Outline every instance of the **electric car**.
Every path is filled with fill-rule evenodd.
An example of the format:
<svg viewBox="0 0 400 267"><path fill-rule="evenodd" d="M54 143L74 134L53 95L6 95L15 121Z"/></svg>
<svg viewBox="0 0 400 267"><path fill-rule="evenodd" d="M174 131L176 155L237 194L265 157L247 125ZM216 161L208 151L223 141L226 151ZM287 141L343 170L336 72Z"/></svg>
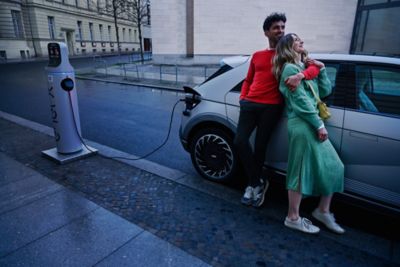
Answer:
<svg viewBox="0 0 400 267"><path fill-rule="evenodd" d="M395 211L400 211L400 59L396 58L356 55L334 54L313 54L312 57L325 63L328 74L332 84L332 94L324 100L329 106L332 116L325 124L331 141L345 165L345 195L385 207ZM183 146L190 154L192 162L201 176L212 181L227 181L235 177L240 167L233 142L239 116L239 99L241 87L248 70L250 60L250 56L239 56L223 59L219 70L202 83L194 88L184 87L186 107L182 115L180 130L180 139ZM265 168L277 174L284 175L287 168L288 147L287 118L284 114L271 138L266 154Z"/></svg>

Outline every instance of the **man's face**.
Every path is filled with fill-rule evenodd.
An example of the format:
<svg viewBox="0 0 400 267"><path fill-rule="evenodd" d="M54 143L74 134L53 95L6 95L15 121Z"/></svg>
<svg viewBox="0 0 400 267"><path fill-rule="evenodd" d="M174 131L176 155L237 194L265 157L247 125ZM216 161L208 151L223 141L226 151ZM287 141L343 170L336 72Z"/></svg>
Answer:
<svg viewBox="0 0 400 267"><path fill-rule="evenodd" d="M276 23L275 21L267 31L265 31L265 36L271 41L275 42L275 43L279 41L280 38L284 36L285 26L285 22L281 21L277 21Z"/></svg>

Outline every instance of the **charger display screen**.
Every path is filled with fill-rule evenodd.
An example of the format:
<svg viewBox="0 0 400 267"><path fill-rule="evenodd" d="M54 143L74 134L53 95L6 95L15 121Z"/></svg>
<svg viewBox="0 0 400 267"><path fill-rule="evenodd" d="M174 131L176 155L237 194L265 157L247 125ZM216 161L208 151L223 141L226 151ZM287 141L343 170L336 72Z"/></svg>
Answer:
<svg viewBox="0 0 400 267"><path fill-rule="evenodd" d="M49 43L48 46L48 50L49 62L48 66L51 67L56 67L60 65L61 63L61 54L60 47L58 43Z"/></svg>

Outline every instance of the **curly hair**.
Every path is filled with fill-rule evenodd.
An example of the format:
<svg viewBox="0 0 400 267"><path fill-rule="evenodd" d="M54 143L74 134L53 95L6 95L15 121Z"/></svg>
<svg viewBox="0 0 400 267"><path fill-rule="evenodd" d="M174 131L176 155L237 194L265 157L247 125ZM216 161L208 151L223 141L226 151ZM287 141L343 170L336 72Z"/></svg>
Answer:
<svg viewBox="0 0 400 267"><path fill-rule="evenodd" d="M283 21L285 24L286 22L286 17L284 13L279 13L275 12L266 17L266 18L263 24L263 29L264 31L268 31L274 22Z"/></svg>

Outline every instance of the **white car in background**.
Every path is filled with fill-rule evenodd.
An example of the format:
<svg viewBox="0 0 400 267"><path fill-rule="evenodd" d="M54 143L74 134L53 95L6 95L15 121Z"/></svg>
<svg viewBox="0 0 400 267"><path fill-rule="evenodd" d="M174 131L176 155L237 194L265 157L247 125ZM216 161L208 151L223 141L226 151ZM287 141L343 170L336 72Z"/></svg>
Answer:
<svg viewBox="0 0 400 267"><path fill-rule="evenodd" d="M400 59L396 58L355 55L333 54L315 54L310 56L324 62L333 87L332 94L325 100L330 108L332 116L326 123L330 139L345 165L345 194L399 212L400 208ZM183 113L180 131L181 144L191 155L192 161L196 169L204 178L215 181L226 181L234 178L240 165L233 145L239 114L239 97L242 83L247 73L250 60L250 56L240 56L223 59L221 63L221 68L203 83L193 89L185 86L186 98L186 108ZM284 114L271 139L266 154L265 168L279 174L285 174L287 166L288 138L286 124L287 119Z"/></svg>

